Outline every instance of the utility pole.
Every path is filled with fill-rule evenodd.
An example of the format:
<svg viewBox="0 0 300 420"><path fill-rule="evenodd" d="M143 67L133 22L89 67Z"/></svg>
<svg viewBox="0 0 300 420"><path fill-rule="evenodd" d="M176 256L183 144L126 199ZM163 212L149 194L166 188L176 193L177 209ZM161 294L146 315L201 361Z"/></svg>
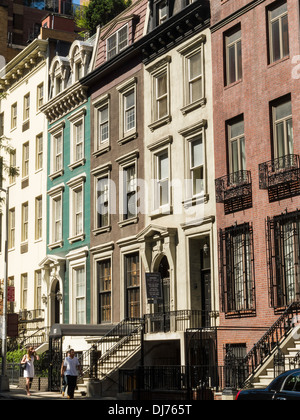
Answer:
<svg viewBox="0 0 300 420"><path fill-rule="evenodd" d="M4 192L6 196L5 203L6 203L5 228L5 238L4 261L4 267L3 304L3 314L2 321L3 319L2 332L2 366L0 380L0 391L9 391L9 380L7 374L6 360L7 350L7 301L8 279L8 226L9 204L9 186L5 189L0 185L0 192Z"/></svg>

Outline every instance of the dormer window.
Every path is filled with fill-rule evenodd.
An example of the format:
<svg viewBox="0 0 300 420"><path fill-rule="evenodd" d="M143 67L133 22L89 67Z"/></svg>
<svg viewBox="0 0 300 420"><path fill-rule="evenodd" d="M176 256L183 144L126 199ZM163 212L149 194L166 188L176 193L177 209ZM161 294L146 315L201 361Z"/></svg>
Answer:
<svg viewBox="0 0 300 420"><path fill-rule="evenodd" d="M162 2L158 4L158 15L157 20L159 25L160 25L166 21L168 17L168 12L167 1L162 1Z"/></svg>
<svg viewBox="0 0 300 420"><path fill-rule="evenodd" d="M107 60L111 59L128 46L128 24L127 24L121 28L111 36L107 39Z"/></svg>

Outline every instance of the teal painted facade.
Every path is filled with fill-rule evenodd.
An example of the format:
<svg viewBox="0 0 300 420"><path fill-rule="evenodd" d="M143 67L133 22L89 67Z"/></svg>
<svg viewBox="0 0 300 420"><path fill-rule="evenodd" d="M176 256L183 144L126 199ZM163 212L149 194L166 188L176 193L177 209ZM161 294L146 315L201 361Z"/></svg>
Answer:
<svg viewBox="0 0 300 420"><path fill-rule="evenodd" d="M47 253L49 256L53 255L65 259L65 275L63 281L63 323L67 324L71 322L70 311L70 298L71 270L70 261L66 257L70 252L78 250L84 247L89 247L90 241L90 106L89 99L84 103L48 126L48 133L47 190L48 191L58 186L63 186L62 197L62 240L61 245L51 249L48 245L51 243L51 211L52 199L48 193L47 200ZM85 180L83 183L83 228L84 238L72 241L68 240L71 236L70 227L70 218L74 216L70 213L72 207L70 202L71 198L71 190L67 182L85 173ZM84 122L84 162L73 169L70 168L71 161L72 135L71 136L72 124L70 117L82 109L85 109ZM64 125L63 130L63 173L51 180L49 176L51 173L51 159L53 159L53 137L51 133L51 129L60 124ZM87 252L85 267L85 316L86 324L90 324L90 287L90 261L89 252ZM75 301L71 302L75 305Z"/></svg>

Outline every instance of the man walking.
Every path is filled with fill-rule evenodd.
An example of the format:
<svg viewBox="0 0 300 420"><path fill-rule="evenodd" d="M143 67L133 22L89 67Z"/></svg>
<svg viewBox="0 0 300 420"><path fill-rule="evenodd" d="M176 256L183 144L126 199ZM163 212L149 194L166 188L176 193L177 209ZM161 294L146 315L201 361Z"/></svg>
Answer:
<svg viewBox="0 0 300 420"><path fill-rule="evenodd" d="M74 349L69 350L69 356L66 357L64 363L63 367L63 371L62 373L66 375L67 379L68 389L68 398L73 400L74 396L74 392L76 387L78 374L80 372L81 374L81 367L77 357L75 355Z"/></svg>

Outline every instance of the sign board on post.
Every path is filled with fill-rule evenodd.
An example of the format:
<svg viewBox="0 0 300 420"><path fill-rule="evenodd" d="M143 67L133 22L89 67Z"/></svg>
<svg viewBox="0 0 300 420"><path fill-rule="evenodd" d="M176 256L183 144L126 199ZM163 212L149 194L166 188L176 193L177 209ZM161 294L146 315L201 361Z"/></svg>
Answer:
<svg viewBox="0 0 300 420"><path fill-rule="evenodd" d="M15 300L15 287L11 286L8 286L7 291L7 301L10 302L14 302Z"/></svg>
<svg viewBox="0 0 300 420"><path fill-rule="evenodd" d="M146 287L147 297L148 303L155 303L159 300L163 299L162 285L161 274L159 273L146 273Z"/></svg>

